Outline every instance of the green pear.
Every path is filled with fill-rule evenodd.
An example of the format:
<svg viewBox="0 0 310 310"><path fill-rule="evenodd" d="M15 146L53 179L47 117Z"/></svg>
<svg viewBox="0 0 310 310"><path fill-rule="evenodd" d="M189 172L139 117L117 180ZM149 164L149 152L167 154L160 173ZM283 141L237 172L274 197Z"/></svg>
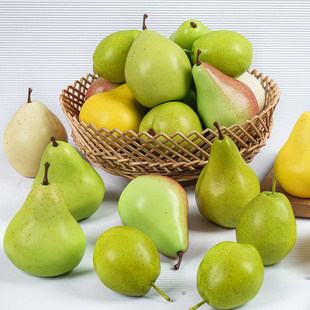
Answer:
<svg viewBox="0 0 310 310"><path fill-rule="evenodd" d="M150 237L160 252L170 257L179 257L179 262L174 266L175 270L179 268L183 254L187 251L189 242L188 237L188 226L187 222L188 212L188 199L185 191L179 183L168 177L159 175L143 175L135 178L127 185L121 194L118 204L118 210L123 225L137 228Z"/></svg>
<svg viewBox="0 0 310 310"><path fill-rule="evenodd" d="M50 137L54 136L59 140L67 142L68 138L66 130L64 126L57 116L46 106L41 101L31 101L31 95L32 89L28 88L28 98L27 102L21 105L9 122L5 130L3 138L3 146L5 154L10 164L17 172L26 177L30 177L34 178L37 174L39 170L42 155L45 148L50 141Z"/></svg>
<svg viewBox="0 0 310 310"><path fill-rule="evenodd" d="M21 270L30 274L43 277L51 277L60 275L70 271L78 265L82 259L84 255L86 247L86 239L83 231L77 222L72 216L68 210L63 194L59 187L54 183L50 183L47 175L49 163L45 163L45 174L41 181L41 183L32 188L23 205L10 222L5 231L3 242L3 246L6 254L12 263ZM49 169L57 169L54 165Z"/></svg>
<svg viewBox="0 0 310 310"><path fill-rule="evenodd" d="M202 36L195 40L192 46L191 62L194 65L196 61L198 49L202 51L201 61L206 62L213 66L227 75L235 78L241 75L248 70L252 63L253 47L250 41L242 35L236 32L228 30L215 30L217 31L212 31Z"/></svg>
<svg viewBox="0 0 310 310"><path fill-rule="evenodd" d="M170 39L176 43L181 47L186 50L191 51L192 45L195 40L211 31L207 26L200 21L194 19L190 19L185 21L178 27L178 29L168 38Z"/></svg>
<svg viewBox="0 0 310 310"><path fill-rule="evenodd" d="M154 31L147 29L144 24L143 30L136 38L128 53L125 65L125 76L126 82L130 90L139 103L148 108L151 108L161 103L174 100L182 100L187 94L190 88L192 79L191 64L186 54L181 47L172 41Z"/></svg>
<svg viewBox="0 0 310 310"><path fill-rule="evenodd" d="M142 119L139 126L139 132L145 131L154 136L160 132L164 133L169 136L174 134L175 132L179 132L185 135L189 134L193 131L202 132L202 127L201 122L198 116L190 106L185 103L177 101L172 101L160 104L150 110ZM180 145L184 147L188 145L188 141L183 141ZM172 140L177 141L181 138L177 135L172 138ZM157 138L161 142L165 141L165 137L162 136ZM173 145L172 142L167 142L166 145L170 147ZM148 141L148 138L144 135L140 137ZM198 139L195 142L197 143L202 140Z"/></svg>
<svg viewBox="0 0 310 310"><path fill-rule="evenodd" d="M171 299L161 291L154 283L159 276L161 267L159 254L154 244L150 238L138 229L124 226L115 226L102 233L96 242L93 254L93 260L94 268L99 278L103 284L112 290L121 294L132 296L142 296L148 293L151 288L155 288L168 302Z"/></svg>
<svg viewBox="0 0 310 310"><path fill-rule="evenodd" d="M263 191L249 202L241 214L236 229L236 238L238 242L251 244L257 249L260 254L263 261L264 265L271 265L277 263L289 254L295 244L297 232L296 229L296 221L291 204L287 197L282 193L275 191L277 179L276 174L274 174L273 181L272 191Z"/></svg>
<svg viewBox="0 0 310 310"><path fill-rule="evenodd" d="M196 63L192 69L193 77L196 88L197 98L197 106L198 114L200 117L205 128L216 129L213 125L215 121L219 122L222 126L229 127L235 124L240 124L249 119L250 119L259 113L259 108L257 100L252 90L245 84L223 73L211 65L205 62L200 62L198 58L203 54L198 50Z"/></svg>
<svg viewBox="0 0 310 310"><path fill-rule="evenodd" d="M78 153L70 144L62 141L56 141L54 136L52 137L50 142L45 149L43 153L41 162L40 169L32 185L32 189L42 180L44 173L44 163L47 161L55 168L50 171L49 176L50 181L57 184L63 193L68 209L77 221L88 217L94 213L99 207L103 199L105 191L104 182L94 168L85 160Z"/></svg>
<svg viewBox="0 0 310 310"><path fill-rule="evenodd" d="M198 269L196 282L198 291L203 300L198 304L188 310L195 310L205 303L217 309L230 309L238 307L250 301L257 295L261 288L264 280L264 266L261 258L257 250L251 244L241 244L230 241L225 241L215 245L206 253L201 262Z"/></svg>
<svg viewBox="0 0 310 310"><path fill-rule="evenodd" d="M235 228L237 224L240 215L248 203L256 196L260 193L260 183L253 169L245 162L240 154L236 145L228 136L223 135L216 121L214 126L218 127L219 136L214 139L211 149L208 162L199 175L195 188L195 197L198 208L201 214L206 218L224 227L231 228Z"/></svg>
<svg viewBox="0 0 310 310"><path fill-rule="evenodd" d="M114 83L125 83L124 68L128 52L131 48L132 44L137 36L141 31L139 30L122 30L110 34L103 39L97 46L93 54L93 68L95 73L100 77L102 77L107 80Z"/></svg>

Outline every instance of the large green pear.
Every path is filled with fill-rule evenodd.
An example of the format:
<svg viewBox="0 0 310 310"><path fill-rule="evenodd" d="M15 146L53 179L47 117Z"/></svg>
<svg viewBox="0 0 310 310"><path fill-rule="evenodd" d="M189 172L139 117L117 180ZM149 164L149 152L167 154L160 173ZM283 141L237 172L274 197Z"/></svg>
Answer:
<svg viewBox="0 0 310 310"><path fill-rule="evenodd" d="M186 193L184 189L179 183L168 177L159 175L143 175L135 178L127 185L121 194L118 204L118 210L123 225L137 228L142 231L151 238L160 252L170 257L179 257L179 262L174 268L178 270L183 253L187 251L189 242L188 235L188 225L187 221L188 215L188 201Z"/></svg>
<svg viewBox="0 0 310 310"><path fill-rule="evenodd" d="M23 205L10 222L5 231L3 242L3 246L6 254L12 263L18 268L30 274L43 277L51 277L60 275L70 271L78 265L82 259L84 255L86 247L86 239L83 231L80 226L70 213L68 209L62 192L56 183L51 183L47 177L47 171L50 163L45 163L45 173L40 183L33 187L27 197ZM56 169L56 166L51 166L49 170Z"/></svg>
<svg viewBox="0 0 310 310"><path fill-rule="evenodd" d="M208 162L201 172L198 178L195 189L195 196L197 205L200 212L204 217L224 227L231 228L235 228L237 224L240 215L248 203L256 196L260 193L260 183L253 169L245 162L240 154L236 145L232 139L222 133L217 123L215 123L219 131L219 136L214 139L211 149Z"/></svg>
<svg viewBox="0 0 310 310"><path fill-rule="evenodd" d="M205 303L217 309L230 309L238 307L250 301L257 295L261 288L264 280L264 266L261 258L257 250L251 244L241 244L230 241L224 241L217 244L210 249L203 258L198 268L196 282L198 291L203 300L198 304L188 310L195 310Z"/></svg>
<svg viewBox="0 0 310 310"><path fill-rule="evenodd" d="M258 251L262 258L264 265L271 265L278 262L288 255L294 246L295 244L297 232L296 229L296 222L293 210L290 202L286 196L282 193L275 191L277 178L274 173L272 191L266 191L262 192L250 201L240 215L236 229L236 238L238 242L252 244Z"/></svg>
<svg viewBox="0 0 310 310"><path fill-rule="evenodd" d="M193 65L195 64L198 50L202 51L201 61L206 62L210 64L227 75L235 78L241 75L248 70L252 62L253 50L252 43L244 36L236 32L228 30L215 30L217 31L212 31L198 38L192 45L191 61Z"/></svg>
<svg viewBox="0 0 310 310"><path fill-rule="evenodd" d="M152 240L145 234L136 228L123 226L115 226L102 233L96 242L93 254L93 262L96 273L103 284L112 290L124 295L135 296L144 296L153 286L166 300L170 301L169 297L159 290L155 283L160 273L161 267L159 254Z"/></svg>
<svg viewBox="0 0 310 310"><path fill-rule="evenodd" d="M161 103L174 100L182 100L187 94L190 88L192 79L191 64L186 54L180 46L162 35L152 30L144 29L136 38L128 53L125 65L125 76L126 82L130 90L139 103L146 107L151 108Z"/></svg>
<svg viewBox="0 0 310 310"><path fill-rule="evenodd" d="M96 74L100 77L102 77L107 80L114 83L125 83L124 68L125 64L127 55L130 48L136 37L141 31L139 30L122 30L110 34L103 39L97 46L93 54L93 68Z"/></svg>
<svg viewBox="0 0 310 310"><path fill-rule="evenodd" d="M88 217L94 213L99 207L103 199L105 191L104 183L101 177L91 165L79 155L79 153L68 143L60 141L56 141L54 137L52 137L50 142L45 149L42 156L40 168L38 173L32 185L33 189L42 179L44 175L44 164L47 160L53 167L49 173L49 178L50 182L56 183L64 194L67 206L74 218L78 221Z"/></svg>

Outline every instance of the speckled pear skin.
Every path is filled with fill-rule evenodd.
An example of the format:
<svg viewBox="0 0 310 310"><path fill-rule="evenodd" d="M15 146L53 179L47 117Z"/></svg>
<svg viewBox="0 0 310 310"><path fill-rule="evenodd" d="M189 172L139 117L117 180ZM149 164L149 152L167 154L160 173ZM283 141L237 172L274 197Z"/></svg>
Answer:
<svg viewBox="0 0 310 310"><path fill-rule="evenodd" d="M215 129L213 123L216 121L223 126L229 127L234 124L241 124L246 120L250 119L259 113L259 106L256 98L252 90L245 84L237 80L226 75L208 63L200 62L192 67L193 78L195 83L197 96L197 106L198 114L200 117L205 128Z"/></svg>
<svg viewBox="0 0 310 310"><path fill-rule="evenodd" d="M274 192L263 191L251 201L248 204L241 214L236 229L236 238L238 242L252 244L258 251L262 258L264 265L271 265L276 263L283 259L291 251L295 244L297 234L296 227L296 222L292 207L290 202L284 194L278 192Z"/></svg>
<svg viewBox="0 0 310 310"><path fill-rule="evenodd" d="M146 295L160 274L160 259L156 247L150 238L136 228L121 226L115 226L104 232L98 239L96 243L93 255L93 262L96 272L102 283L112 290L125 295L136 296Z"/></svg>
<svg viewBox="0 0 310 310"><path fill-rule="evenodd" d="M218 137L213 142L208 162L199 176L195 188L195 196L197 205L200 212L204 217L224 227L231 228L235 228L239 217L242 211L250 200L260 193L260 183L253 169L245 162L240 154L236 145L229 137L224 135L223 140Z"/></svg>
<svg viewBox="0 0 310 310"><path fill-rule="evenodd" d="M83 231L77 222L70 213L67 207L63 194L56 184L37 184L30 192L23 205L10 222L5 232L3 242L4 249L6 254L12 263L18 268L23 271L36 276L45 277L51 277L60 275L70 271L78 265L82 259L84 255L86 247L86 239Z"/></svg>

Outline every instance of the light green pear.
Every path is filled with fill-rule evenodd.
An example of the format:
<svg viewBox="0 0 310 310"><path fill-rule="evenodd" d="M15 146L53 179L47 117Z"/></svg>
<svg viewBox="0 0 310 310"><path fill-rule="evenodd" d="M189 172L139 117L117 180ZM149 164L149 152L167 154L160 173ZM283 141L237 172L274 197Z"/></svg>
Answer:
<svg viewBox="0 0 310 310"><path fill-rule="evenodd" d="M104 183L100 176L90 164L80 156L78 152L68 143L60 141L56 141L54 137L51 137L52 142L48 144L43 153L39 171L32 185L33 189L42 179L44 175L44 164L47 160L54 168L49 172L49 178L50 182L56 183L63 193L68 209L77 221L88 217L94 213L99 207L103 199L105 191Z"/></svg>
<svg viewBox="0 0 310 310"><path fill-rule="evenodd" d="M182 100L187 94L190 88L192 79L191 64L186 54L181 47L172 41L154 31L148 29L144 26L142 32L137 36L128 53L125 65L125 76L126 82L130 90L139 103L148 108L151 108L161 103L174 100Z"/></svg>
<svg viewBox="0 0 310 310"><path fill-rule="evenodd" d="M128 52L137 35L142 31L138 30L122 30L110 34L103 39L97 46L93 54L93 68L95 73L100 77L102 77L107 80L114 83L125 83L124 68Z"/></svg>
<svg viewBox="0 0 310 310"><path fill-rule="evenodd" d="M237 224L240 215L248 203L256 196L260 193L260 183L253 169L245 162L240 154L236 145L229 136L223 135L217 123L214 124L218 128L219 136L214 139L211 149L208 162L201 172L198 178L195 189L195 196L197 205L200 212L204 217L224 227L231 228L235 228Z"/></svg>
<svg viewBox="0 0 310 310"><path fill-rule="evenodd" d="M189 242L188 235L188 225L187 221L188 215L188 201L186 193L182 186L171 178L159 175L143 175L131 180L122 193L119 199L118 206L118 211L123 225L137 228L150 237L160 252L170 257L179 257L179 262L174 266L177 270L180 265L183 253L187 251Z"/></svg>
<svg viewBox="0 0 310 310"><path fill-rule="evenodd" d="M50 163L45 163L45 174L41 180L41 182L32 188L23 205L10 222L5 231L3 242L3 246L6 254L12 263L21 270L33 275L44 277L51 277L60 275L70 271L78 265L82 259L84 255L86 247L86 239L83 231L77 222L70 213L61 190L55 183L50 183L47 177L47 171ZM50 170L56 169L56 166L51 166Z"/></svg>
<svg viewBox="0 0 310 310"><path fill-rule="evenodd" d="M250 201L240 215L236 229L236 238L238 242L252 244L258 251L262 258L264 265L271 265L277 263L289 254L295 244L297 232L296 229L296 221L291 204L287 197L282 193L276 191L276 187L277 177L274 173L272 191L266 191L262 192Z"/></svg>

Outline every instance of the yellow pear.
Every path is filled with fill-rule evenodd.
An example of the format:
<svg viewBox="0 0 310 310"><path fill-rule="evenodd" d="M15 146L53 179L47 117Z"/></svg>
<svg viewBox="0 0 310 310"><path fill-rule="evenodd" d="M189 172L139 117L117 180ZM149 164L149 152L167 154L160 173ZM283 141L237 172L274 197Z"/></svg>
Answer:
<svg viewBox="0 0 310 310"><path fill-rule="evenodd" d="M284 190L291 195L301 198L310 198L310 159L309 155L310 151L310 111L303 113L298 119L287 141L280 150L276 158L274 165L274 170L277 175L279 183Z"/></svg>

